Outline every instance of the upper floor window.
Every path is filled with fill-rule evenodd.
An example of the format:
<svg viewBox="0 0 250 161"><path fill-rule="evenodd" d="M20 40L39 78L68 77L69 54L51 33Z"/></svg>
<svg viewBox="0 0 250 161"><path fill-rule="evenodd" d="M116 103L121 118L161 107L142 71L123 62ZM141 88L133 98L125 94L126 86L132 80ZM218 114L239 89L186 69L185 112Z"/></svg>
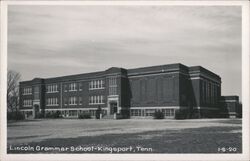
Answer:
<svg viewBox="0 0 250 161"><path fill-rule="evenodd" d="M28 95L32 94L32 87L25 87L23 90L23 95Z"/></svg>
<svg viewBox="0 0 250 161"><path fill-rule="evenodd" d="M40 92L38 91L40 91L39 86L35 86L34 89L34 100L39 100L40 96L39 97Z"/></svg>
<svg viewBox="0 0 250 161"><path fill-rule="evenodd" d="M55 98L47 98L47 106L58 106L58 98L54 97Z"/></svg>
<svg viewBox="0 0 250 161"><path fill-rule="evenodd" d="M69 91L76 91L77 90L76 87L76 83L70 83L69 86Z"/></svg>
<svg viewBox="0 0 250 161"><path fill-rule="evenodd" d="M117 86L117 77L115 76L111 77L109 79L109 87L112 86Z"/></svg>
<svg viewBox="0 0 250 161"><path fill-rule="evenodd" d="M79 86L79 91L82 91L82 83L80 81Z"/></svg>
<svg viewBox="0 0 250 161"><path fill-rule="evenodd" d="M69 97L69 105L77 105L77 101L76 97Z"/></svg>
<svg viewBox="0 0 250 161"><path fill-rule="evenodd" d="M109 95L117 95L117 77L110 77L109 80Z"/></svg>
<svg viewBox="0 0 250 161"><path fill-rule="evenodd" d="M23 100L23 106L26 107L32 107L32 100Z"/></svg>
<svg viewBox="0 0 250 161"><path fill-rule="evenodd" d="M97 89L103 89L104 87L104 81L102 80L94 80L89 83L89 88L90 90Z"/></svg>
<svg viewBox="0 0 250 161"><path fill-rule="evenodd" d="M82 97L79 97L79 101L78 99L79 102L79 105L82 105Z"/></svg>
<svg viewBox="0 0 250 161"><path fill-rule="evenodd" d="M47 85L46 89L47 93L54 93L58 92L58 85L56 84L50 84L52 85Z"/></svg>

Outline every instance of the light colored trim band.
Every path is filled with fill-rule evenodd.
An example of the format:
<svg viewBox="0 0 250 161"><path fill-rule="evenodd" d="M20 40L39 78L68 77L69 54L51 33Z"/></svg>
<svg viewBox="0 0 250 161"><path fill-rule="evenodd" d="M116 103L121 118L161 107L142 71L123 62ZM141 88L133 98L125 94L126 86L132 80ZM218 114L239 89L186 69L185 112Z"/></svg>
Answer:
<svg viewBox="0 0 250 161"><path fill-rule="evenodd" d="M60 109L56 108L58 109L45 109L45 111L56 111L69 110L95 110L98 108L64 108ZM103 109L107 110L107 107L103 108L102 107L102 111Z"/></svg>
<svg viewBox="0 0 250 161"><path fill-rule="evenodd" d="M189 107L179 106L168 106L166 107L132 107L129 109L180 109L187 108Z"/></svg>

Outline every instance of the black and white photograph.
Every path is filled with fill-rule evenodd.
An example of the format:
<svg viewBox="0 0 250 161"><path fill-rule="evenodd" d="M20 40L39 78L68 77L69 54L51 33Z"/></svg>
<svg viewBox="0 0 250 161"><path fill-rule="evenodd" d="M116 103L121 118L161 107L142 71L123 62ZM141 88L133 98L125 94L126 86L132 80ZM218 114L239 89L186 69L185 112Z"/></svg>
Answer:
<svg viewBox="0 0 250 161"><path fill-rule="evenodd" d="M176 159L185 159L186 153L195 155L204 154L209 161L209 154L222 159L230 154L234 160L249 160L249 154L249 122L249 88L249 53L243 53L250 50L244 40L250 40L245 30L249 23L249 3L216 3L207 5L188 2L169 4L165 2L122 2L68 3L59 2L51 3L13 3L9 2L1 13L6 13L5 22L1 22L1 26L5 26L6 30L0 31L7 37L1 43L5 50L1 49L1 68L5 69L5 76L1 75L1 100L5 100L5 104L1 104L2 131L1 140L5 140L1 147L6 152L5 157L12 156L45 155L78 154L79 158L87 159L86 155L95 157L96 154L109 154L109 157L126 154L132 158L136 153L145 158L145 154L157 154L159 159L166 160L173 154L183 154Z"/></svg>

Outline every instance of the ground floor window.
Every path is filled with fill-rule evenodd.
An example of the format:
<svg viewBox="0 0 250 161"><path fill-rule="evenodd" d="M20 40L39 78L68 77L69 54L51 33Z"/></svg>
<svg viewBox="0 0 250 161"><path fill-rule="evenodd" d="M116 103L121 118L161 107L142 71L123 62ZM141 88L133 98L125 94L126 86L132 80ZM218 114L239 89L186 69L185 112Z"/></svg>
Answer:
<svg viewBox="0 0 250 161"><path fill-rule="evenodd" d="M156 109L137 109L131 109L130 112L131 112L130 115L133 116L153 116L154 112L155 114ZM173 109L157 109L158 110L162 111L163 112L165 117L167 118L169 117L173 117L175 114L175 110Z"/></svg>
<svg viewBox="0 0 250 161"><path fill-rule="evenodd" d="M154 109L147 109L145 110L146 116L153 116L153 114L154 114L156 110Z"/></svg>
<svg viewBox="0 0 250 161"><path fill-rule="evenodd" d="M131 112L131 116L142 116L141 110L142 111L141 109L132 109Z"/></svg>
<svg viewBox="0 0 250 161"><path fill-rule="evenodd" d="M89 110L89 113L92 115L90 116L95 116L96 110Z"/></svg>
<svg viewBox="0 0 250 161"><path fill-rule="evenodd" d="M162 112L163 112L165 117L171 117L175 115L175 113L174 109L163 109Z"/></svg>

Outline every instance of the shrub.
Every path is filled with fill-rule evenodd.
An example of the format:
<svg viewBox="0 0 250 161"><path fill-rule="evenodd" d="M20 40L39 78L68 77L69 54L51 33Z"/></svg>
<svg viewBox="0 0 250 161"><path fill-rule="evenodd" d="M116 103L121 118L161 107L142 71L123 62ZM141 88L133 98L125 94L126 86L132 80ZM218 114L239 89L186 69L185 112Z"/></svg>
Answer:
<svg viewBox="0 0 250 161"><path fill-rule="evenodd" d="M52 112L50 112L46 113L45 116L47 118L62 118L62 116L60 112L61 111L57 111L55 112L50 113Z"/></svg>
<svg viewBox="0 0 250 161"><path fill-rule="evenodd" d="M39 112L36 116L36 118L44 118L44 114L41 112Z"/></svg>
<svg viewBox="0 0 250 161"><path fill-rule="evenodd" d="M81 113L78 115L78 119L91 119L91 114L89 113Z"/></svg>
<svg viewBox="0 0 250 161"><path fill-rule="evenodd" d="M175 113L175 119L186 119L186 112L181 110L176 110Z"/></svg>
<svg viewBox="0 0 250 161"><path fill-rule="evenodd" d="M130 111L126 109L121 109L121 114L123 118L129 118L130 116Z"/></svg>
<svg viewBox="0 0 250 161"><path fill-rule="evenodd" d="M7 119L10 120L24 120L25 118L24 114L19 111L15 111L17 112L8 112L7 115Z"/></svg>
<svg viewBox="0 0 250 161"><path fill-rule="evenodd" d="M153 115L154 119L164 119L164 113L161 111L155 111L155 113Z"/></svg>

